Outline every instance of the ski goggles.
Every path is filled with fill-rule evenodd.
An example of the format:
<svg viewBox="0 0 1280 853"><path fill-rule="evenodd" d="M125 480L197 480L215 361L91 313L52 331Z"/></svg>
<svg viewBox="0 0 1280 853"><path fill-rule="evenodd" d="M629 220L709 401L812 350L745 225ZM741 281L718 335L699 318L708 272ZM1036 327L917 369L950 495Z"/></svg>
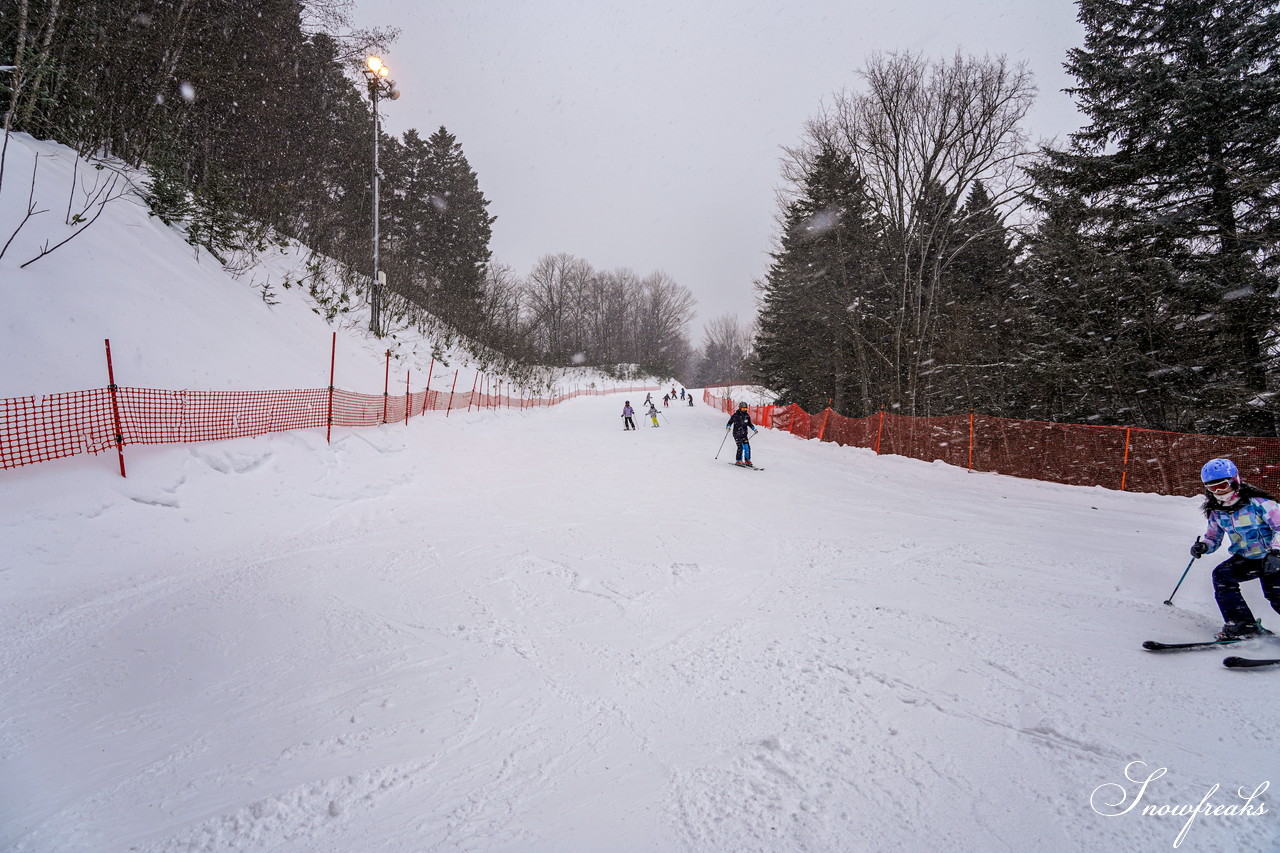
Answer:
<svg viewBox="0 0 1280 853"><path fill-rule="evenodd" d="M1230 479L1223 479L1203 484L1208 491L1216 493L1226 493L1232 491L1236 488L1236 483Z"/></svg>

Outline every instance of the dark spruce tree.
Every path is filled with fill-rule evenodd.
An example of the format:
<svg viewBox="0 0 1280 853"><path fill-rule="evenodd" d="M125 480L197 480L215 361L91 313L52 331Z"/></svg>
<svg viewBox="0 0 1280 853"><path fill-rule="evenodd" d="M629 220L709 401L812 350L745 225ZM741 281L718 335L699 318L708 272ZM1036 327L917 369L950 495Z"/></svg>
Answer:
<svg viewBox="0 0 1280 853"><path fill-rule="evenodd" d="M283 101L279 142L284 150L284 170L275 184L279 197L275 212L285 231L324 256L343 259L360 271L371 269L369 261L372 194L370 158L357 155L372 145L372 123L368 98L344 76L339 44L321 32L311 36L298 52L298 61L287 70L288 97Z"/></svg>
<svg viewBox="0 0 1280 853"><path fill-rule="evenodd" d="M455 137L443 127L425 141L413 129L405 133L394 154L388 158L387 175L394 191L388 196L387 237L395 261L388 267L391 286L417 304L432 311L467 333L482 334L484 324L479 312L485 295L485 270L491 256L489 245L494 217L487 214L488 201L481 192L477 178Z"/></svg>
<svg viewBox="0 0 1280 853"><path fill-rule="evenodd" d="M942 285L946 291L940 310L942 317L932 350L932 362L924 367L926 409L933 414L952 414L974 411L996 415L1008 413L1017 384L1013 379L1012 356L1016 353L1017 325L1010 319L1013 307L1008 296L1017 254L1011 235L984 184L976 181L960 211L956 213L950 255L943 259Z"/></svg>
<svg viewBox="0 0 1280 853"><path fill-rule="evenodd" d="M1127 359L1111 367L1112 385L1124 391L1144 425L1167 429L1271 435L1278 429L1275 399L1277 298L1280 178L1280 10L1274 0L1080 0L1079 18L1087 30L1084 47L1071 51L1066 68L1079 80L1073 92L1090 123L1072 138L1067 150L1046 152L1046 160L1032 170L1041 204L1053 218L1067 204L1078 218L1077 237L1106 269L1078 286L1117 308L1104 314L1097 336L1126 344ZM1100 416L1126 420L1116 402ZM1041 273L1062 275L1041 258ZM1043 234L1055 246L1059 235Z"/></svg>
<svg viewBox="0 0 1280 853"><path fill-rule="evenodd" d="M812 413L829 405L847 415L868 415L892 396L885 387L884 340L888 332L882 319L887 298L883 273L877 262L874 234L861 178L848 156L831 148L822 148L805 160L798 197L785 207L781 243L764 282L755 354L762 381L779 394L780 401L799 404Z"/></svg>
<svg viewBox="0 0 1280 853"><path fill-rule="evenodd" d="M1163 295L1176 289L1176 277L1169 263L1132 255L1099 238L1093 229L1098 215L1083 200L1070 195L1041 198L1044 215L1027 241L1027 253L1011 287L1008 312L1018 336L1009 353L1013 375L1013 406L1018 416L1040 420L1153 426L1186 423L1192 414L1182 406L1194 397L1195 371L1167 360L1179 350L1166 333L1176 322L1172 314L1174 302Z"/></svg>

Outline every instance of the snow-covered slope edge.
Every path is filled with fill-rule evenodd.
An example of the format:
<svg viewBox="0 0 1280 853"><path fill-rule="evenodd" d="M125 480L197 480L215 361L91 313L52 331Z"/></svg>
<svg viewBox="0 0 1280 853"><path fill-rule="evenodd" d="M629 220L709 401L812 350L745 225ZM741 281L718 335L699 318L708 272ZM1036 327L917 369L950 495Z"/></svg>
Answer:
<svg viewBox="0 0 1280 853"><path fill-rule="evenodd" d="M0 246L8 243L0 262L0 294L5 307L0 323L0 398L89 389L107 385L104 339L110 339L117 384L142 387L208 390L259 390L328 386L332 332L338 332L335 386L363 393L381 393L386 374L384 352L392 351L392 384L410 371L414 389L422 390L433 355L438 353L435 387L456 369L469 381L478 365L464 349L446 348L410 329L378 341L367 335L368 310L358 304L328 320L329 311L308 290L307 250L293 242L246 260L234 276L209 254L186 243L180 230L152 217L135 191L143 177L109 161L88 162L63 145L11 134L0 193ZM556 370L558 390L619 384L592 370Z"/></svg>

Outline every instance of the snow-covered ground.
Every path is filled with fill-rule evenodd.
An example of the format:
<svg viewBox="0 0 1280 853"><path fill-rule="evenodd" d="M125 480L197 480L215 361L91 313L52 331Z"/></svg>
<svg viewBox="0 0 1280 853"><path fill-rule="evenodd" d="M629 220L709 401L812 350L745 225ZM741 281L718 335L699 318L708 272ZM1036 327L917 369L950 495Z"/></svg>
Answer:
<svg viewBox="0 0 1280 853"><path fill-rule="evenodd" d="M1175 816L1169 807L1242 806L1275 775L1276 671L1230 672L1213 652L1158 656L1140 650L1142 639L1201 638L1219 626L1203 559L1165 607L1203 522L1194 500L1016 480L764 432L752 442L763 473L733 469L721 414L701 405L666 408L660 429L621 430L622 397L583 397L549 409L436 414L377 429L297 432L213 444L126 448L130 477L120 479L111 456L79 457L0 473L0 850L43 851L726 851L1276 851L1280 838L1268 790L1257 793L1245 814ZM13 257L0 262L7 302L27 313L4 320L5 395L75 389L62 371L24 356L26 345L96 356L103 337L137 341L135 366L163 363L161 387L279 387L276 378L327 357L324 324L302 304L248 305L219 316L217 337L201 327L205 288L232 303L227 281L202 283L176 261L169 291L139 312L82 309L70 273L121 276L120 270L69 252L75 243L20 272ZM157 224L128 259L144 287L180 243ZM1246 590L1258 615L1271 614L1255 587ZM13 221L8 175L0 223ZM158 334L171 348L158 358L147 349ZM276 374L247 386L254 364Z"/></svg>

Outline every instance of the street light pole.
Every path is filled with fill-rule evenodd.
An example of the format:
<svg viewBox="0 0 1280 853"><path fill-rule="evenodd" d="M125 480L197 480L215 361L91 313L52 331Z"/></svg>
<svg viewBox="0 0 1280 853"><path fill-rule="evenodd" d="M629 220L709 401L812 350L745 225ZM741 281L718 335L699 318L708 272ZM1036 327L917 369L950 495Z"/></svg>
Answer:
<svg viewBox="0 0 1280 853"><path fill-rule="evenodd" d="M364 69L371 100L374 121L372 159L373 168L372 181L372 281L370 295L370 331L376 336L381 337L382 286L386 282L380 267L379 254L379 161L380 121L378 105L379 95L384 93L391 100L397 99L400 94L393 81L388 79L389 70L379 57L369 56Z"/></svg>

